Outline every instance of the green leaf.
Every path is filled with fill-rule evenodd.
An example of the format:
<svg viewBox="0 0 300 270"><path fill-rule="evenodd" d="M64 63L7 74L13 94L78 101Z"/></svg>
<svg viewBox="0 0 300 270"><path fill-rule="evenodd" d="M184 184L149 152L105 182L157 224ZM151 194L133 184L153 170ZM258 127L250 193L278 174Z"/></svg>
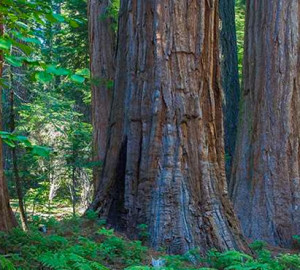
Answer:
<svg viewBox="0 0 300 270"><path fill-rule="evenodd" d="M74 28L78 28L79 27L79 23L75 20L70 20L69 22L70 26Z"/></svg>
<svg viewBox="0 0 300 270"><path fill-rule="evenodd" d="M60 68L60 67L58 68L53 65L48 65L46 71L49 73L51 73L58 76L67 75L71 74L70 73L70 71L64 68Z"/></svg>
<svg viewBox="0 0 300 270"><path fill-rule="evenodd" d="M81 76L74 74L76 75L72 75L71 78L71 80L78 83L83 83L85 80L85 78Z"/></svg>
<svg viewBox="0 0 300 270"><path fill-rule="evenodd" d="M6 50L10 50L12 43L11 41L6 39L0 38L0 49Z"/></svg>
<svg viewBox="0 0 300 270"><path fill-rule="evenodd" d="M10 139L4 139L6 138L3 139L4 143L5 143L9 146L13 148L15 147L15 146L14 142Z"/></svg>
<svg viewBox="0 0 300 270"><path fill-rule="evenodd" d="M55 19L59 22L64 22L65 20L63 16L62 15L53 13L54 14L52 14Z"/></svg>
<svg viewBox="0 0 300 270"><path fill-rule="evenodd" d="M47 16L45 16L48 21L53 23L57 23L61 22L60 23L65 21L64 17L59 14L51 13L47 14L45 15Z"/></svg>
<svg viewBox="0 0 300 270"><path fill-rule="evenodd" d="M90 70L87 68L79 70L76 72L76 75L78 75L86 77L90 77Z"/></svg>
<svg viewBox="0 0 300 270"><path fill-rule="evenodd" d="M15 67L21 67L23 63L20 57L11 56L5 55L5 59L7 63Z"/></svg>
<svg viewBox="0 0 300 270"><path fill-rule="evenodd" d="M47 83L51 81L53 78L54 77L50 74L46 72L39 72L35 74L35 78L39 81L43 83Z"/></svg>
<svg viewBox="0 0 300 270"><path fill-rule="evenodd" d="M21 39L25 42L29 43L33 43L39 45L41 44L41 41L39 39L30 37L24 37Z"/></svg>
<svg viewBox="0 0 300 270"><path fill-rule="evenodd" d="M22 143L27 147L32 147L32 145L28 138L25 136L16 136L16 140L20 142L21 143Z"/></svg>
<svg viewBox="0 0 300 270"><path fill-rule="evenodd" d="M33 145L32 153L39 156L44 157L48 157L51 151L51 149L49 148L35 145L34 147Z"/></svg>
<svg viewBox="0 0 300 270"><path fill-rule="evenodd" d="M16 24L22 28L26 30L30 29L29 28L29 26L24 23L20 21L17 21Z"/></svg>

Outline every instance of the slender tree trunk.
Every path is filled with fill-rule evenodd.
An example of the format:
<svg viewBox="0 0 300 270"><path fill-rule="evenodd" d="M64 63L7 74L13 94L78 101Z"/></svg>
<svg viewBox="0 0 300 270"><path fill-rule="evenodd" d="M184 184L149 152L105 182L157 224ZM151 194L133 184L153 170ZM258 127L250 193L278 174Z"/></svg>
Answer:
<svg viewBox="0 0 300 270"><path fill-rule="evenodd" d="M292 236L300 233L300 119L300 67L299 63L300 33L300 6L298 0L287 1L283 0L274 1L264 0L247 0L247 9L244 72L244 84L242 109L237 146L230 189L234 204L246 235L254 239L262 239L272 244L289 245L292 240Z"/></svg>
<svg viewBox="0 0 300 270"><path fill-rule="evenodd" d="M221 62L221 70L222 86L224 90L224 102L223 106L224 118L225 140L225 152L226 156L225 161L226 174L228 181L230 178L232 161L234 154L236 141L238 118L240 91L238 66L237 45L235 19L235 0L220 0L220 16L222 24L222 28L220 37L222 57Z"/></svg>
<svg viewBox="0 0 300 270"><path fill-rule="evenodd" d="M17 223L9 203L9 200L8 191L4 175L3 160L3 150L2 141L0 137L0 218L0 231L7 231L14 227L15 226L17 226ZM2 130L2 88L0 84L0 130ZM3 53L4 52L0 51L0 78L2 78L3 66ZM4 28L2 22L2 17L0 13L0 37L2 36L4 32Z"/></svg>
<svg viewBox="0 0 300 270"><path fill-rule="evenodd" d="M70 191L71 195L72 207L72 211L74 218L76 215L76 204L77 200L76 189L76 180L75 171L76 169L74 165L72 167L72 181Z"/></svg>
<svg viewBox="0 0 300 270"><path fill-rule="evenodd" d="M15 181L16 186L16 190L18 198L20 213L20 217L23 230L26 231L28 230L27 220L26 213L23 196L22 183L21 179L20 179L17 161L17 152L15 147L11 148L12 154L13 169L13 173ZM10 131L13 132L15 131L15 120L14 99L14 95L13 84L11 81L10 102Z"/></svg>
<svg viewBox="0 0 300 270"><path fill-rule="evenodd" d="M107 10L112 0L89 0L89 5L88 9L89 17L90 62L90 66L92 78L92 121L94 130L93 135L94 161L103 163L107 142L107 134L112 96L112 90L109 86L114 77L115 70L114 66L115 44L115 34L112 25L112 20L107 13ZM100 166L96 166L94 169L94 188L96 191L100 176Z"/></svg>
<svg viewBox="0 0 300 270"><path fill-rule="evenodd" d="M151 245L155 248L164 247L171 253L181 253L199 246L202 254L213 247L223 250L233 248L248 249L240 234L238 223L227 195L224 164L222 101L222 93L219 83L219 54L218 33L219 21L217 1L198 1L172 0L154 1L122 0L119 23L119 45L117 55L117 65L108 146L101 180L96 198L91 207L107 219L108 223L132 236L137 235L137 224L148 224Z"/></svg>

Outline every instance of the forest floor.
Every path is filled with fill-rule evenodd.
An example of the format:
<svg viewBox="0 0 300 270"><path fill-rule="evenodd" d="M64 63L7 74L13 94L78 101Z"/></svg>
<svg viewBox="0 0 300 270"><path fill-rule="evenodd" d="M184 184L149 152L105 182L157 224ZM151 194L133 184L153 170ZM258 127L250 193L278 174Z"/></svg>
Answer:
<svg viewBox="0 0 300 270"><path fill-rule="evenodd" d="M250 244L256 255L251 256L233 250L222 253L212 249L205 257L201 257L196 249L182 255L168 255L163 251L155 251L146 246L148 236L146 226L140 226L139 241L131 241L124 236L106 227L104 220L99 220L96 213L88 212L83 219L80 215L72 217L72 209L65 204L60 203L46 210L52 210L45 213L43 208L36 207L35 215L28 215L30 232L23 232L19 227L8 234L0 233L0 269L22 269L26 270L37 269L53 269L62 270L66 269L75 270L91 270L95 269L106 270L149 270L153 269L170 270L197 270L201 269L232 270L300 270L300 259L299 250L289 250L268 246L260 240ZM43 233L38 230L41 223L47 228L47 232ZM16 202L12 200L12 207L16 210ZM159 262L163 267L154 267Z"/></svg>

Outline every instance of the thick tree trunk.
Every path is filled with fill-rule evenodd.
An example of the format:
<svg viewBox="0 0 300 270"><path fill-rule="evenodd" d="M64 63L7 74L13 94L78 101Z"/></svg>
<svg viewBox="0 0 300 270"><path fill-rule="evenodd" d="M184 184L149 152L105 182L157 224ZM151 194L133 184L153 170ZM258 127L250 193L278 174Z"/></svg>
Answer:
<svg viewBox="0 0 300 270"><path fill-rule="evenodd" d="M0 231L7 231L14 227L15 226L17 226L17 223L10 206L9 202L8 191L6 183L4 176L3 159L3 154L2 141L0 137ZM0 52L0 78L2 78L3 64L3 55L1 51ZM0 100L0 130L2 130L2 100ZM0 24L0 38L3 34L3 25ZM2 97L2 88L0 84L0 97ZM0 15L0 22L1 20L1 13Z"/></svg>
<svg viewBox="0 0 300 270"><path fill-rule="evenodd" d="M300 174L299 170L300 160L300 76L299 55L300 41L299 37L300 9L298 0L287 1L283 0L274 1L264 0L247 0L246 34L245 49L243 104L236 153L230 190L234 204L246 235L254 239L261 239L273 244L290 245L293 235L300 233Z"/></svg>
<svg viewBox="0 0 300 270"><path fill-rule="evenodd" d="M240 93L239 77L238 66L237 45L235 18L235 0L220 0L220 17L222 24L222 28L220 38L222 56L221 63L221 70L222 86L224 90L224 102L223 106L224 118L225 142L225 151L226 157L225 161L226 175L228 180L230 179L232 163L235 149L236 141L238 117Z"/></svg>
<svg viewBox="0 0 300 270"><path fill-rule="evenodd" d="M213 247L223 250L233 248L246 249L246 245L241 237L238 224L227 195L224 165L223 127L222 106L222 93L219 83L219 55L218 32L219 22L217 1L176 1L172 0L154 1L123 0L121 4L119 24L119 44L117 56L117 66L108 145L102 176L96 198L91 207L107 219L108 223L132 236L136 235L137 224L147 224L150 234L150 240L153 247L165 247L170 253L181 253L195 247L200 247L202 254Z"/></svg>
<svg viewBox="0 0 300 270"><path fill-rule="evenodd" d="M94 161L99 162L103 162L107 143L107 134L112 96L112 90L109 86L114 77L114 66L115 44L115 34L112 25L112 20L107 13L107 10L112 0L89 0L89 5L88 9L89 17L90 62L90 66L92 78L92 120L94 131L93 135ZM96 166L94 170L94 185L96 191L100 176L100 166Z"/></svg>

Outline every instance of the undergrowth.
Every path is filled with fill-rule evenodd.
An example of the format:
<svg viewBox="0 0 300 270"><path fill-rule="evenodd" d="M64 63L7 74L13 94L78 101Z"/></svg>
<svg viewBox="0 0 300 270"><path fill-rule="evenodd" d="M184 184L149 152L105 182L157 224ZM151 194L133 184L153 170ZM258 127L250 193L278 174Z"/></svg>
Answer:
<svg viewBox="0 0 300 270"><path fill-rule="evenodd" d="M124 237L115 233L112 229L107 229L103 220L97 221L97 216L93 213L88 213L85 218L68 218L60 222L52 218L45 220L35 216L31 222L29 232L24 232L18 228L14 229L8 234L0 233L0 269L8 270L21 269L27 270L31 269L84 270L111 270L115 269L138 270L149 270L153 269L170 270L206 270L210 269L223 270L300 270L300 254L280 254L274 257L267 249L263 242L256 241L250 246L256 255L252 256L233 250L222 253L216 250L211 250L205 258L201 257L197 249L191 251L183 255L167 255L163 253L154 252L142 244L147 236L145 225L138 226L141 230L140 241L130 241ZM47 233L42 233L37 229L40 223L47 227ZM151 266L155 259L161 261L164 266L156 267Z"/></svg>

